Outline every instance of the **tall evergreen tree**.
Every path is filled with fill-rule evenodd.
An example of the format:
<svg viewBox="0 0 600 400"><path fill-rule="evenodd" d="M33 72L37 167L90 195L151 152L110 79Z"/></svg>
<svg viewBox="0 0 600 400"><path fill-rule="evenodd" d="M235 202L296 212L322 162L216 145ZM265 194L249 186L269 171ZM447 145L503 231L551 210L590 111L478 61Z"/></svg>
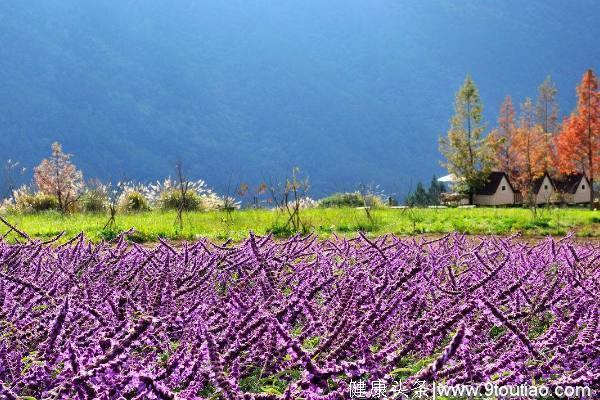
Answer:
<svg viewBox="0 0 600 400"><path fill-rule="evenodd" d="M443 183L438 181L436 176L434 175L431 182L430 186L428 190L428 196L431 204L436 205L440 205L440 195L445 192L446 189Z"/></svg>
<svg viewBox="0 0 600 400"><path fill-rule="evenodd" d="M558 130L559 126L558 119L558 104L556 100L557 90L555 85L550 76L547 77L538 88L538 95L536 107L536 122L541 128L544 135L543 164L544 172L555 172L553 167L556 154L556 150L554 144L554 135Z"/></svg>
<svg viewBox="0 0 600 400"><path fill-rule="evenodd" d="M416 186L415 191L409 194L406 199L406 204L410 206L425 206L430 204L430 199L428 194L424 186L421 182L418 182Z"/></svg>
<svg viewBox="0 0 600 400"><path fill-rule="evenodd" d="M547 77L538 88L538 95L536 107L536 116L537 122L542 128L544 133L549 134L555 133L558 127L558 105L556 100L557 90L555 85L550 76Z"/></svg>
<svg viewBox="0 0 600 400"><path fill-rule="evenodd" d="M471 77L467 76L466 80L457 93L455 99L455 113L451 120L451 125L446 137L440 138L440 150L447 160L441 164L460 179L458 189L469 196L469 203L472 204L474 195L486 182L493 165L492 141L483 136L485 125L482 120L482 105L477 88Z"/></svg>

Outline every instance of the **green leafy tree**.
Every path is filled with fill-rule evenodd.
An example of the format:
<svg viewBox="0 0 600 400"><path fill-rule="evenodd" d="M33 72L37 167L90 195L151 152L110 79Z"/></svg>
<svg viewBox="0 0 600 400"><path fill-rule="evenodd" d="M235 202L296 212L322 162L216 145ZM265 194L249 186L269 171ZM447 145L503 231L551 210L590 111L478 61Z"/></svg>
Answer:
<svg viewBox="0 0 600 400"><path fill-rule="evenodd" d="M477 88L471 77L467 76L466 80L457 93L455 99L455 113L451 120L451 125L446 137L440 138L440 150L447 160L441 164L451 172L461 179L457 186L458 190L469 195L469 204L473 204L473 195L485 184L493 165L492 141L483 136L485 125L482 120L482 112L483 108Z"/></svg>

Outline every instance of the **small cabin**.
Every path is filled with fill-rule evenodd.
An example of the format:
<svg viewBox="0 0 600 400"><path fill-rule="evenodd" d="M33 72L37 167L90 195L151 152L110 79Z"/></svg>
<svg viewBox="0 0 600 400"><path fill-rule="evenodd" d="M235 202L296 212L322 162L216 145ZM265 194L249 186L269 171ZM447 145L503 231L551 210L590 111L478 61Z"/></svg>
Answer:
<svg viewBox="0 0 600 400"><path fill-rule="evenodd" d="M589 203L590 199L590 193L591 187L589 181L585 175L581 174L573 174L555 180L555 184L563 202L569 204L580 204Z"/></svg>
<svg viewBox="0 0 600 400"><path fill-rule="evenodd" d="M535 197L535 201L537 205L544 204L549 204L553 202L555 198L556 194L556 188L554 182L547 173L541 177L534 180L532 189Z"/></svg>
<svg viewBox="0 0 600 400"><path fill-rule="evenodd" d="M479 190L474 196L473 200L474 204L490 206L503 205L510 205L514 204L518 196L517 192L515 191L510 182L508 175L503 172L497 171L490 173L487 182L484 187Z"/></svg>

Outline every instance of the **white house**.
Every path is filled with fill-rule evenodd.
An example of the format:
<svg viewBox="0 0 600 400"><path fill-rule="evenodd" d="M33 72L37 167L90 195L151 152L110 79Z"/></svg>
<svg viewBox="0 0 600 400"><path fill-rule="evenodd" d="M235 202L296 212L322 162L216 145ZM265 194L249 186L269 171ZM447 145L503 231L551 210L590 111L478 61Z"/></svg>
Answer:
<svg viewBox="0 0 600 400"><path fill-rule="evenodd" d="M588 180L586 176L582 174L573 174L560 179L555 179L555 184L558 191L561 195L564 202L570 204L578 204L589 203L590 199L590 192L591 188Z"/></svg>
<svg viewBox="0 0 600 400"><path fill-rule="evenodd" d="M515 204L519 194L513 188L506 173L497 171L491 173L485 186L474 195L473 204L490 206L501 205L508 205Z"/></svg>
<svg viewBox="0 0 600 400"><path fill-rule="evenodd" d="M554 201L555 197L556 189L555 185L549 175L547 173L541 177L537 179L533 182L533 193L535 197L536 204L549 204Z"/></svg>

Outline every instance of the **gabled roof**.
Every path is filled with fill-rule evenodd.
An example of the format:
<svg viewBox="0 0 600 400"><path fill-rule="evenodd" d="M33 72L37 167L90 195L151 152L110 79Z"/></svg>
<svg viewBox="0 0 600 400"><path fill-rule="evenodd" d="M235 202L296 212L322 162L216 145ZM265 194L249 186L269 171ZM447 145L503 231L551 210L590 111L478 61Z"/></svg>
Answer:
<svg viewBox="0 0 600 400"><path fill-rule="evenodd" d="M568 193L575 194L582 180L584 180L589 183L586 177L582 174L572 174L559 179L555 179L556 188L563 193Z"/></svg>
<svg viewBox="0 0 600 400"><path fill-rule="evenodd" d="M544 174L544 175L536 179L532 182L533 193L538 194L542 184L545 178L547 177L549 181L553 188L554 189L556 189L555 183L553 181L547 173Z"/></svg>
<svg viewBox="0 0 600 400"><path fill-rule="evenodd" d="M488 177L487 183L479 190L477 192L478 195L494 195L498 189L503 177L505 177L508 184L514 193L514 190L507 174L499 171L495 171L490 173Z"/></svg>

